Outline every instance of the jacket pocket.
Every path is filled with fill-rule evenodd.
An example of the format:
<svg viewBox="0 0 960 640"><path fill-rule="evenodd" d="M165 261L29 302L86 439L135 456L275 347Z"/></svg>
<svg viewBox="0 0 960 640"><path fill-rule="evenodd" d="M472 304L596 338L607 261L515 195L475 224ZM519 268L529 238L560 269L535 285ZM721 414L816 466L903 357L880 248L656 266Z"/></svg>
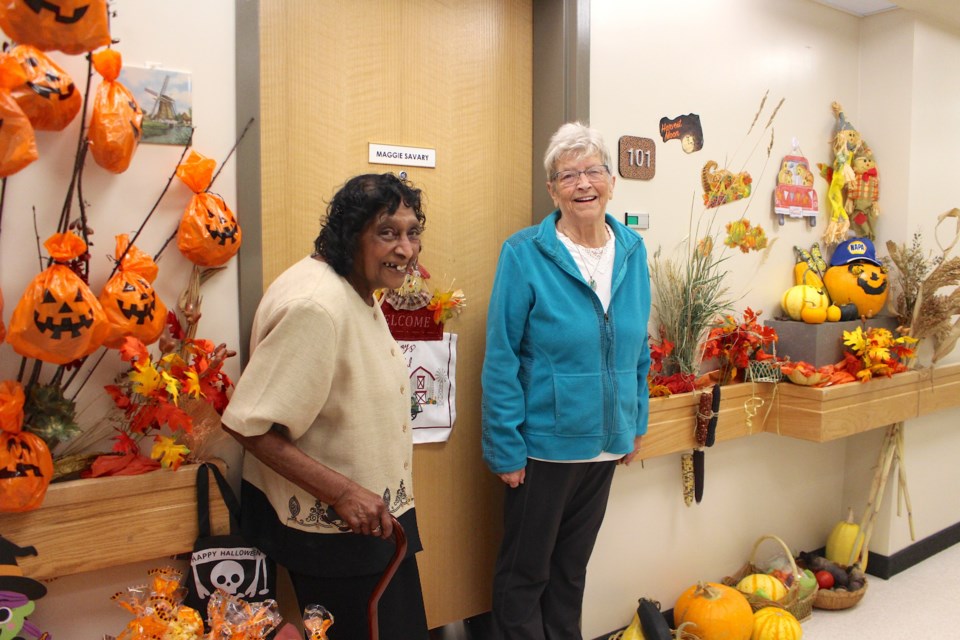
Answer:
<svg viewBox="0 0 960 640"><path fill-rule="evenodd" d="M616 372L617 388L617 421L614 427L614 433L635 432L638 415L639 390L636 370L629 371L620 371ZM642 390L646 393L646 387Z"/></svg>
<svg viewBox="0 0 960 640"><path fill-rule="evenodd" d="M574 374L570 375L554 374L556 434L567 436L597 436L603 434L604 408L604 391L600 374Z"/></svg>

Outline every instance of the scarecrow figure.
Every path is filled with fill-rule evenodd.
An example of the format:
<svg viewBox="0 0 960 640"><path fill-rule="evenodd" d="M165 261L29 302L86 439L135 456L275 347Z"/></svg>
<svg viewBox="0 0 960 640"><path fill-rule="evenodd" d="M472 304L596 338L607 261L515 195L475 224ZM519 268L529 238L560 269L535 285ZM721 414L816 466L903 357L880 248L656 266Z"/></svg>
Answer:
<svg viewBox="0 0 960 640"><path fill-rule="evenodd" d="M0 536L0 608L8 610L8 617L0 623L0 640L24 640L21 631L39 640L52 640L52 636L46 632L42 632L32 623L26 619L34 610L36 600L46 595L46 587L39 582L23 575L16 562L16 557L23 557L38 554L34 546L21 547Z"/></svg>
<svg viewBox="0 0 960 640"><path fill-rule="evenodd" d="M834 160L832 166L818 165L822 175L829 183L827 197L830 209L830 220L822 237L823 242L828 246L834 246L845 240L850 227L850 222L844 201L844 187L856 177L851 166L854 156L862 147L862 139L859 133L846 118L840 103L832 102L832 109L837 119L837 130L832 142L833 146Z"/></svg>

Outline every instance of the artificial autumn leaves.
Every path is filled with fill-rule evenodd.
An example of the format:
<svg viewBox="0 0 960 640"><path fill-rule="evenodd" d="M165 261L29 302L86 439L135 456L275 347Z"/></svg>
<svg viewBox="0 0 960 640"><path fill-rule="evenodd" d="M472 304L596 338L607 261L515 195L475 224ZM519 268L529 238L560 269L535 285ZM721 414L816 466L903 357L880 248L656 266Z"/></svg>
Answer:
<svg viewBox="0 0 960 640"><path fill-rule="evenodd" d="M80 5L71 2L41 3L35 8L29 3L0 2L0 25L6 34L19 44L0 56L0 177L6 177L22 169L38 158L34 130L61 131L74 119L81 107L81 96L70 76L43 52L54 48L69 54L79 54L110 44L106 0L93 0ZM140 141L143 113L132 94L116 80L122 65L120 53L112 49L105 49L91 55L93 66L103 78L91 105L91 115L86 138L95 162L106 169L117 174L126 170Z"/></svg>

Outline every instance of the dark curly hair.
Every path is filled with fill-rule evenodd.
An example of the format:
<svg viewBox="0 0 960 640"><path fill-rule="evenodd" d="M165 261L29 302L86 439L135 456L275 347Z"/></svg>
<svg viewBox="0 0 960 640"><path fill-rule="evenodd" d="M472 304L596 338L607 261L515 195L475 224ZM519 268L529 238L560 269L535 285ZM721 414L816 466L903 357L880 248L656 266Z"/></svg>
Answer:
<svg viewBox="0 0 960 640"><path fill-rule="evenodd" d="M339 189L327 206L327 214L322 228L314 243L316 253L340 275L346 277L352 273L360 235L369 223L382 213L393 215L402 204L412 208L422 228L425 224L425 216L421 208L421 190L404 180L391 173L379 174L363 174L350 179Z"/></svg>

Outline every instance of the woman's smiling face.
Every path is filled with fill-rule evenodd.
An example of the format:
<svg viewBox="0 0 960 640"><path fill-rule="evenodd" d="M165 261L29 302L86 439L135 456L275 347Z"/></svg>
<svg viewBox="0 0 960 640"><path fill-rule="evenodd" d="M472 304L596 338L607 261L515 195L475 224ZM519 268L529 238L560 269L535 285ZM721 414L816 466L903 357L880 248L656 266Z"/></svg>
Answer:
<svg viewBox="0 0 960 640"><path fill-rule="evenodd" d="M603 166L603 162L599 155L582 156L571 154L561 156L557 163L554 178L548 181L547 186L555 205L560 209L562 216L569 220L584 223L595 222L603 219L608 202L612 197L615 178L604 168L602 178L598 180L592 180L588 178L587 170ZM568 171L579 172L574 183L568 185L562 184L557 175Z"/></svg>
<svg viewBox="0 0 960 640"><path fill-rule="evenodd" d="M370 301L373 291L384 288L393 289L399 288L403 284L408 268L419 256L421 227L414 210L402 203L394 214L380 213L371 221L359 236L357 254L354 261L353 271L349 280L364 300Z"/></svg>

